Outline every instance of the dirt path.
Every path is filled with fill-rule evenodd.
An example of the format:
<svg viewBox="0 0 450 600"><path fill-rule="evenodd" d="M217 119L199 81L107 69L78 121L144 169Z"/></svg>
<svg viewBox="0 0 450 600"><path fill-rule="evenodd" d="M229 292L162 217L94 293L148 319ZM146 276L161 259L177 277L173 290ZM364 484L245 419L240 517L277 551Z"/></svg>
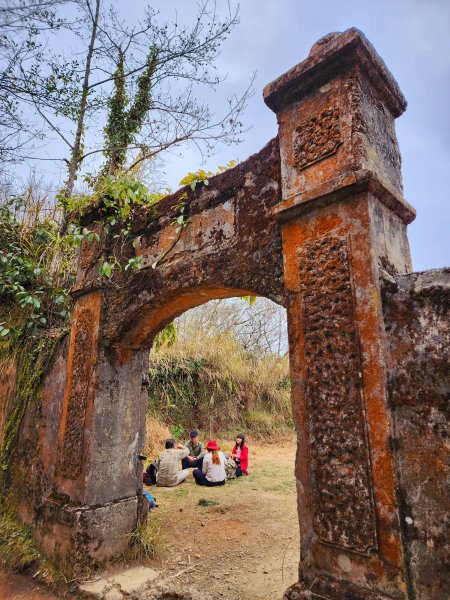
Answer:
<svg viewBox="0 0 450 600"><path fill-rule="evenodd" d="M4 570L0 570L0 600L61 600L61 597L54 593L45 586L37 583L30 577L16 573Z"/></svg>
<svg viewBox="0 0 450 600"><path fill-rule="evenodd" d="M166 542L174 552L156 567L175 573L189 567L193 567L179 576L179 580L200 589L208 589L214 598L218 597L228 600L270 600L281 599L286 588L296 581L299 557L299 538L294 471L295 446L294 442L280 445L252 445L250 459L250 476L229 482L222 488L204 488L196 486L192 477L175 489L150 488L157 498L159 506L152 514L164 532ZM204 507L199 505L201 498L218 503Z"/></svg>
<svg viewBox="0 0 450 600"><path fill-rule="evenodd" d="M172 577L181 591L185 585L208 591L212 598L223 600L280 600L287 587L296 581L299 556L299 538L294 471L295 445L294 441L275 445L251 444L250 461L250 476L231 481L219 488L205 488L196 486L192 476L178 488L148 488L156 497L159 506L151 513L152 525L163 533L162 553L158 559L138 562L156 569L164 580ZM59 596L25 576L0 571L0 600L57 600ZM105 571L110 574L137 565L135 561L115 563ZM200 499L214 503L207 506L199 505ZM68 598L80 598L79 593L72 593Z"/></svg>

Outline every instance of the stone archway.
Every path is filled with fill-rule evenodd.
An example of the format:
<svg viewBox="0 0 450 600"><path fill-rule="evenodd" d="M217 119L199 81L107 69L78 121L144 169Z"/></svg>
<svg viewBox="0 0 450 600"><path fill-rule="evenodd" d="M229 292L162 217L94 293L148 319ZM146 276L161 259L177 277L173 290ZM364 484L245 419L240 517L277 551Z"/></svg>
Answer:
<svg viewBox="0 0 450 600"><path fill-rule="evenodd" d="M314 45L308 58L264 89L265 103L277 114L280 136L244 163L188 193L189 222L176 244L172 244L174 209L182 191L162 201L150 221L144 211L134 216L132 232L135 242L125 249L129 256L140 255L144 268L136 274L120 274L107 286L98 277L99 260L107 250L102 234L102 215L94 210L85 217L85 225L95 223L101 241L81 248L71 334L61 347L43 388L42 425L33 432L25 425L24 436L33 435L37 447L39 491L22 505L22 520L35 523L35 534L45 551L63 562L84 564L109 558L122 550L140 512L141 483L137 456L143 443L145 396L141 383L153 335L178 314L209 299L250 294L265 296L286 306L288 315L293 411L298 437L296 470L301 538L300 582L288 592L288 598L379 599L411 597L411 583L405 573L405 542L400 525L388 403L387 345L381 294L382 281L412 270L405 226L414 219L414 211L403 199L399 152L393 123L407 105L394 79L367 40L354 28L342 34L331 34ZM157 269L150 267L160 257Z"/></svg>
<svg viewBox="0 0 450 600"><path fill-rule="evenodd" d="M241 165L212 179L209 186L199 186L195 194L189 191L188 224L171 250L172 238L176 236L175 209L183 190L163 200L158 206L159 216L148 223L144 212L135 215L132 227L134 239L139 241L132 250L142 257L143 269L131 275L119 274L106 287L98 277L99 262L106 251L101 230L102 217L94 211L86 217L86 225L97 227L102 240L97 244L87 243L81 247L72 330L62 359L67 378L57 400L60 405L58 443L51 444L49 461L55 465L49 485L58 492L48 496L42 509L46 516L38 522L37 533L48 553L55 552L47 543L59 537L58 555L64 560L74 555L80 563L100 561L121 552L126 545L137 520L142 486L137 455L143 446L145 431L146 389L140 384L148 366L148 354L155 334L181 313L211 299L250 295L264 296L285 305L281 229L272 214L280 195L280 168L278 140L274 139L260 152ZM59 522L70 518L76 513L75 522L65 527ZM150 267L155 259L165 253L156 270ZM84 541L78 545L74 538L74 529L78 527L77 536ZM50 387L54 388L54 375L50 375ZM55 406L53 394L48 401Z"/></svg>

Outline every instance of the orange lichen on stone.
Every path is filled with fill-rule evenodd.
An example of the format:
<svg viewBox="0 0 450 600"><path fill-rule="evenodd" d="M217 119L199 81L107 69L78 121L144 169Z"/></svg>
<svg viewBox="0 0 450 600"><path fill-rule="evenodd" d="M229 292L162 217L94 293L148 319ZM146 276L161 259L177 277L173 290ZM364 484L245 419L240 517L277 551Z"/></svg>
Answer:
<svg viewBox="0 0 450 600"><path fill-rule="evenodd" d="M97 358L97 345L100 319L101 297L99 291L81 297L74 306L72 327L68 352L66 385L63 404L59 437L58 473L63 477L77 480L82 470L83 458L85 454L84 439L85 420L89 409L90 393L92 398L92 377Z"/></svg>
<svg viewBox="0 0 450 600"><path fill-rule="evenodd" d="M165 303L160 306L154 307L147 312L137 327L129 330L124 338L118 346L131 349L149 345L156 334L176 317L188 310L207 302L212 299L222 299L226 298L257 295L252 291L248 289L244 290L240 289L212 287L205 287L199 289L187 290L172 298L168 299Z"/></svg>

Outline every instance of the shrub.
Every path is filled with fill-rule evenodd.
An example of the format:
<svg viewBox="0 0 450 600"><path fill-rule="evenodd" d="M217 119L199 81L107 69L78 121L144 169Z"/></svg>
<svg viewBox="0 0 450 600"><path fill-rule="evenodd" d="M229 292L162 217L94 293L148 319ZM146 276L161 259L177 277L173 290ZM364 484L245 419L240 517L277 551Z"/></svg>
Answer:
<svg viewBox="0 0 450 600"><path fill-rule="evenodd" d="M152 416L167 424L174 434L177 429L178 437L186 430L197 427L211 434L240 426L254 429L254 433L263 435L275 428L292 428L292 423L288 369L288 358L275 355L255 355L244 350L232 335L221 333L206 335L203 331L193 330L186 333L171 347L164 346L157 352L151 352L149 374L149 411Z"/></svg>

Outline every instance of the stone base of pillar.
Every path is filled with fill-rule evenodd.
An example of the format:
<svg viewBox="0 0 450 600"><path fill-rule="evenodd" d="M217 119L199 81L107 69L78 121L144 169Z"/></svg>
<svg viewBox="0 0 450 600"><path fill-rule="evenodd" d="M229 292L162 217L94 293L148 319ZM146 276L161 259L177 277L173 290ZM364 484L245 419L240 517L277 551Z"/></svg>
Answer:
<svg viewBox="0 0 450 600"><path fill-rule="evenodd" d="M142 502L138 502L137 496L127 498L117 501L95 506L71 505L64 496L56 496L48 499L40 509L35 530L35 536L39 545L46 555L66 572L77 574L83 573L87 569L122 553L130 545L130 535L135 529L138 517L138 512L142 512Z"/></svg>
<svg viewBox="0 0 450 600"><path fill-rule="evenodd" d="M356 585L349 582L332 580L327 578L316 578L310 583L304 583L300 582L290 587L284 594L284 600L405 600L406 596L399 592L385 593Z"/></svg>

